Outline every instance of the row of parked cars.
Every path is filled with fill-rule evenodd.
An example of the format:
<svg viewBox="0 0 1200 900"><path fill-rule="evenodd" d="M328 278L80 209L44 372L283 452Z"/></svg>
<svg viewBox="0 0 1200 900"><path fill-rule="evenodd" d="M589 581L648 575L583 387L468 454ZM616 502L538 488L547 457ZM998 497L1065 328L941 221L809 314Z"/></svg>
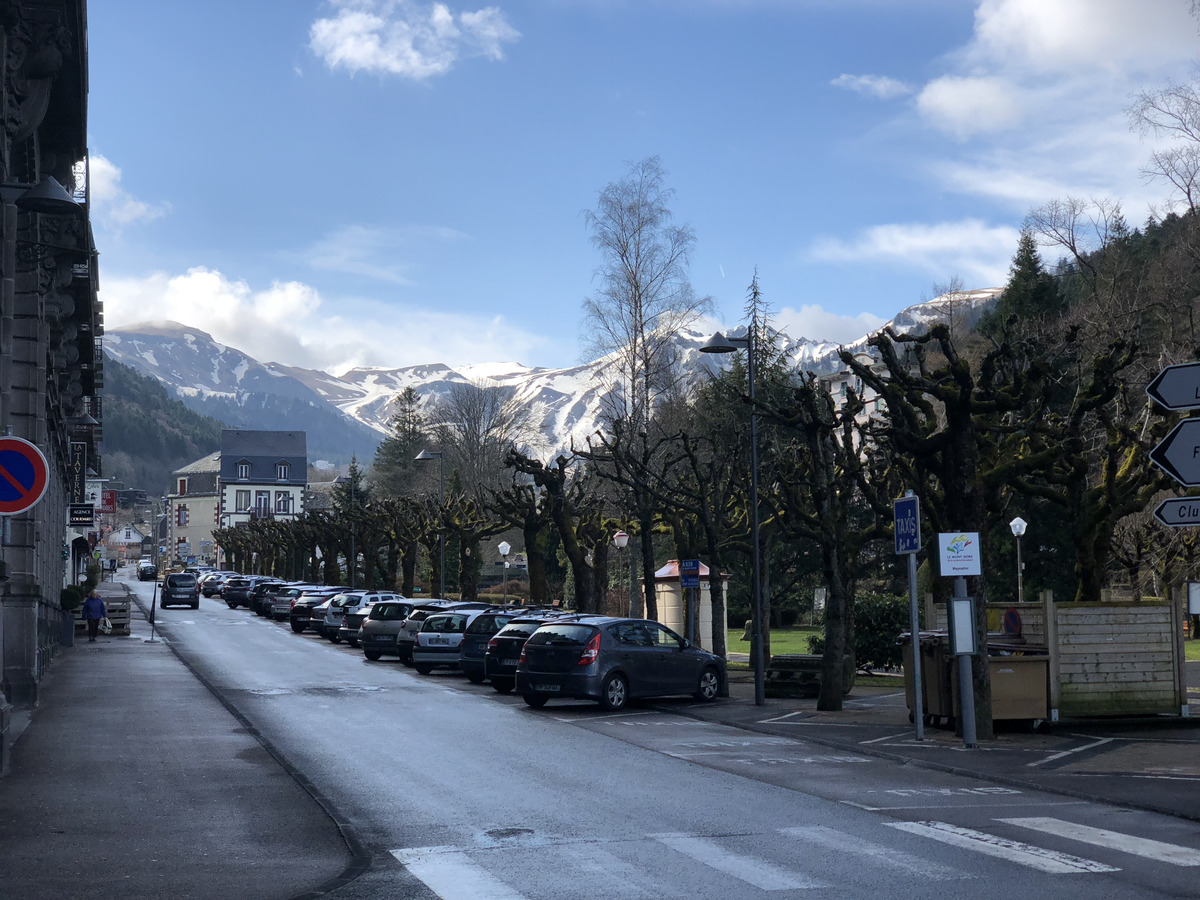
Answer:
<svg viewBox="0 0 1200 900"><path fill-rule="evenodd" d="M498 693L517 691L532 708L556 698L594 700L607 710L618 710L636 698L688 695L710 702L723 692L726 677L725 660L691 643L656 621L573 613L559 609L444 600L413 600L392 592L290 583L262 576L213 573L200 577L200 590L207 596L219 595L232 609L243 605L260 617L287 620L295 633L314 632L332 642L359 648L371 663L392 656L424 676L439 668L461 671L471 683L489 682Z"/></svg>

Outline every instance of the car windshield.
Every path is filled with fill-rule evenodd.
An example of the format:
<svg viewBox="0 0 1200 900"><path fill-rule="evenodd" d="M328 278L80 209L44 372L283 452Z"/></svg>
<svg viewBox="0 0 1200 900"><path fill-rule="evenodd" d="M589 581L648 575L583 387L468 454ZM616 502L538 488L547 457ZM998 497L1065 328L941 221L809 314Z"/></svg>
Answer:
<svg viewBox="0 0 1200 900"><path fill-rule="evenodd" d="M541 626L529 639L528 643L532 645L550 645L581 646L587 643L596 632L594 627L588 625L574 624L554 624Z"/></svg>

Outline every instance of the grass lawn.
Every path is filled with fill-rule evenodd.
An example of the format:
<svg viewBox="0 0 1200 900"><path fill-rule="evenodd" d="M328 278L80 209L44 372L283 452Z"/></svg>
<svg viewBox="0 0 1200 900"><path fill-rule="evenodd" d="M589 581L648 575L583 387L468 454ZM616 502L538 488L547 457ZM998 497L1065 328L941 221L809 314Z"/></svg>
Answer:
<svg viewBox="0 0 1200 900"><path fill-rule="evenodd" d="M1185 650L1185 661L1200 661L1200 640L1184 640Z"/></svg>
<svg viewBox="0 0 1200 900"><path fill-rule="evenodd" d="M770 633L771 650L772 654L809 654L808 637L812 635L823 635L823 628L798 627L787 629L772 629ZM752 643L748 640L740 640L741 635L731 629L728 649L732 652L750 653Z"/></svg>

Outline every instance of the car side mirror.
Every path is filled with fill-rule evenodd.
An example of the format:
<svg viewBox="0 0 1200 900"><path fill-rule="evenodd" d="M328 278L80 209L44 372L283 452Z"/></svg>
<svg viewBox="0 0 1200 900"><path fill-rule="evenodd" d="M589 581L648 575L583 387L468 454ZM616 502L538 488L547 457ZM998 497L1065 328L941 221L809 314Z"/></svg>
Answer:
<svg viewBox="0 0 1200 900"><path fill-rule="evenodd" d="M685 639L680 639L680 649L687 650L691 645L689 641Z"/></svg>

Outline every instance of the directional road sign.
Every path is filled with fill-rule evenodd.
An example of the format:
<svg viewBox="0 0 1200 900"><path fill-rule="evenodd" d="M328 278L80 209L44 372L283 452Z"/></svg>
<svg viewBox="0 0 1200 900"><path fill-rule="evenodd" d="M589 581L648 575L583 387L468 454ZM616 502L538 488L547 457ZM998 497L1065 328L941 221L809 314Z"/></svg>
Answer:
<svg viewBox="0 0 1200 900"><path fill-rule="evenodd" d="M1195 498L1174 498L1163 501L1156 509L1154 513L1156 519L1167 526L1189 526L1200 525L1200 497Z"/></svg>
<svg viewBox="0 0 1200 900"><path fill-rule="evenodd" d="M919 499L915 496L907 496L894 500L894 519L895 553L899 555L919 552L921 548L919 506Z"/></svg>
<svg viewBox="0 0 1200 900"><path fill-rule="evenodd" d="M18 437L4 436L0 438L0 515L11 515L23 512L34 506L44 495L48 482L48 464L40 449L32 443Z"/></svg>
<svg viewBox="0 0 1200 900"><path fill-rule="evenodd" d="M1186 487L1200 485L1200 417L1182 420L1150 453L1151 461Z"/></svg>
<svg viewBox="0 0 1200 900"><path fill-rule="evenodd" d="M1160 405L1169 410L1180 410L1200 407L1200 362L1164 367L1146 388L1146 393Z"/></svg>

